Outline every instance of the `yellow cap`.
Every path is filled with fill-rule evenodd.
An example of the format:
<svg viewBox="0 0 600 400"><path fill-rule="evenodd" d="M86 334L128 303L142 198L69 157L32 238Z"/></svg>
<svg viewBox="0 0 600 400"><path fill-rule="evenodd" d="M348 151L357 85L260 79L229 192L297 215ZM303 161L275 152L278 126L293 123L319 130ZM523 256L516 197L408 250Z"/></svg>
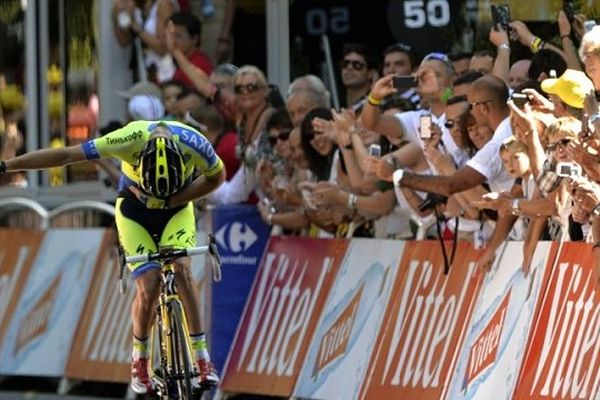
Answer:
<svg viewBox="0 0 600 400"><path fill-rule="evenodd" d="M591 80L583 72L571 69L567 69L559 78L546 79L542 81L541 86L542 90L549 94L555 94L565 103L575 108L582 109L584 105L584 100L587 94L594 90L594 86Z"/></svg>

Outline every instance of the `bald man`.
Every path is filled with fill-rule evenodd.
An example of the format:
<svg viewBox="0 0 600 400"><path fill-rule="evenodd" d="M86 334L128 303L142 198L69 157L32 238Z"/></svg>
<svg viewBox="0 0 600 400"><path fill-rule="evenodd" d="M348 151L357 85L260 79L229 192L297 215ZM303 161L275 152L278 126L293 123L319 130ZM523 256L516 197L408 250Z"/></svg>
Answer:
<svg viewBox="0 0 600 400"><path fill-rule="evenodd" d="M413 173L399 169L394 172L393 179L394 185L411 188L416 190L440 194L446 196L476 187L487 181L491 189L498 192L509 191L513 181L504 169L499 154L499 148L503 141L513 134L509 123L508 88L501 79L491 75L486 75L473 82L468 91L467 98L471 112L478 126L485 126L495 131L491 140L480 149L465 165L450 176L430 176Z"/></svg>
<svg viewBox="0 0 600 400"><path fill-rule="evenodd" d="M509 82L509 87L514 90L521 85L529 81L528 71L531 64L531 60L527 59L523 59L517 61L510 67L508 75Z"/></svg>

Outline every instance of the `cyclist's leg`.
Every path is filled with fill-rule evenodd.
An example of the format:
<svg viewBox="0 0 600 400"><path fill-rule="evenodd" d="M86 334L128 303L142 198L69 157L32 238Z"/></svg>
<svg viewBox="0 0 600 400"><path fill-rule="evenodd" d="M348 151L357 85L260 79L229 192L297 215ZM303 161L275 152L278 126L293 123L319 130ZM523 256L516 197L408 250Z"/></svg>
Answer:
<svg viewBox="0 0 600 400"><path fill-rule="evenodd" d="M160 266L156 263L136 263L129 266L133 277L135 278L136 292L131 311L134 340L134 348L132 354L132 389L138 393L146 393L152 389L152 385L148 375L147 366L148 353L147 348L148 337L154 314L154 306L158 297L160 288ZM136 220L135 207L124 209L123 204L134 200L119 198L116 203L115 212L115 218L120 244L126 255L140 254L157 250L156 245L147 230Z"/></svg>
<svg viewBox="0 0 600 400"><path fill-rule="evenodd" d="M182 258L176 264L176 278L178 287L184 307L193 349L200 375L201 384L213 385L217 384L219 380L215 370L210 362L206 342L201 323L199 306L197 300L196 289L193 282L189 258ZM190 203L171 218L164 229L161 239L160 244L173 246L179 248L191 247L196 245L196 230L193 205Z"/></svg>

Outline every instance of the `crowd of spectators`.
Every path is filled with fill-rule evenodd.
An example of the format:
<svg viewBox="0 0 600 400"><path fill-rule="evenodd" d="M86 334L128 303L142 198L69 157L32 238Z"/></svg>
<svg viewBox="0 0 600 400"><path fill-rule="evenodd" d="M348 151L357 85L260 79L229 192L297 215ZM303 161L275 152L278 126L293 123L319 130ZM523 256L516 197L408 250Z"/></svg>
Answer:
<svg viewBox="0 0 600 400"><path fill-rule="evenodd" d="M296 77L285 94L280 94L257 65L214 64L201 50L201 22L192 13L180 10L176 0L146 1L140 10L132 0L116 0L113 9L114 33L122 47L137 42L143 47L146 78L121 95L127 99L129 118L150 120L175 119L199 129L214 144L227 169L227 182L206 200L211 204L255 203L264 221L278 234L320 237L431 238L466 240L485 250L479 265L489 269L500 246L505 240L523 240L523 271L527 273L537 240L579 240L593 243L594 251L600 251L600 25L585 31L586 17L578 14L571 22L561 10L557 18L559 37L536 37L522 21L511 21L508 31L498 24L489 30L489 44L495 51L483 50L468 54L429 53L420 59L409 43L393 43L379 55L361 43L347 43L337 64L341 78L343 109L333 110L329 91L319 76L311 75ZM527 56L517 58L512 55L516 46L528 48ZM223 39L220 59L229 51ZM231 21L226 20L225 31L231 32ZM600 253L596 275L600 279Z"/></svg>

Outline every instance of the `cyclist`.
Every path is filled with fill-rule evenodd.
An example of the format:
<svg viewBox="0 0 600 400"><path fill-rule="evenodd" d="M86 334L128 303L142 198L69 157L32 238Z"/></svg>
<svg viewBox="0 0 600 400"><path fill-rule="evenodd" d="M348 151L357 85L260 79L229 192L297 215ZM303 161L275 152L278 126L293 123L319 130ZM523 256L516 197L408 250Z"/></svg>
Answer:
<svg viewBox="0 0 600 400"><path fill-rule="evenodd" d="M115 218L120 242L126 255L141 254L157 251L158 245L182 248L196 245L196 229L192 200L203 197L218 187L224 180L225 172L222 162L207 139L198 131L186 125L173 121L135 121L102 137L69 147L37 150L0 162L0 173L30 169L42 169L102 158L113 157L121 160L121 175L120 189L115 208ZM133 264L129 267L135 280L136 294L132 306L133 344L131 381L133 391L142 394L152 391L152 384L148 372L148 337L153 317L154 307L160 291L160 265L155 262ZM200 378L194 385L209 386L218 385L219 379L209 357L205 336L201 327L199 308L193 292L189 268L189 258L177 261L177 283L186 311L192 348Z"/></svg>

